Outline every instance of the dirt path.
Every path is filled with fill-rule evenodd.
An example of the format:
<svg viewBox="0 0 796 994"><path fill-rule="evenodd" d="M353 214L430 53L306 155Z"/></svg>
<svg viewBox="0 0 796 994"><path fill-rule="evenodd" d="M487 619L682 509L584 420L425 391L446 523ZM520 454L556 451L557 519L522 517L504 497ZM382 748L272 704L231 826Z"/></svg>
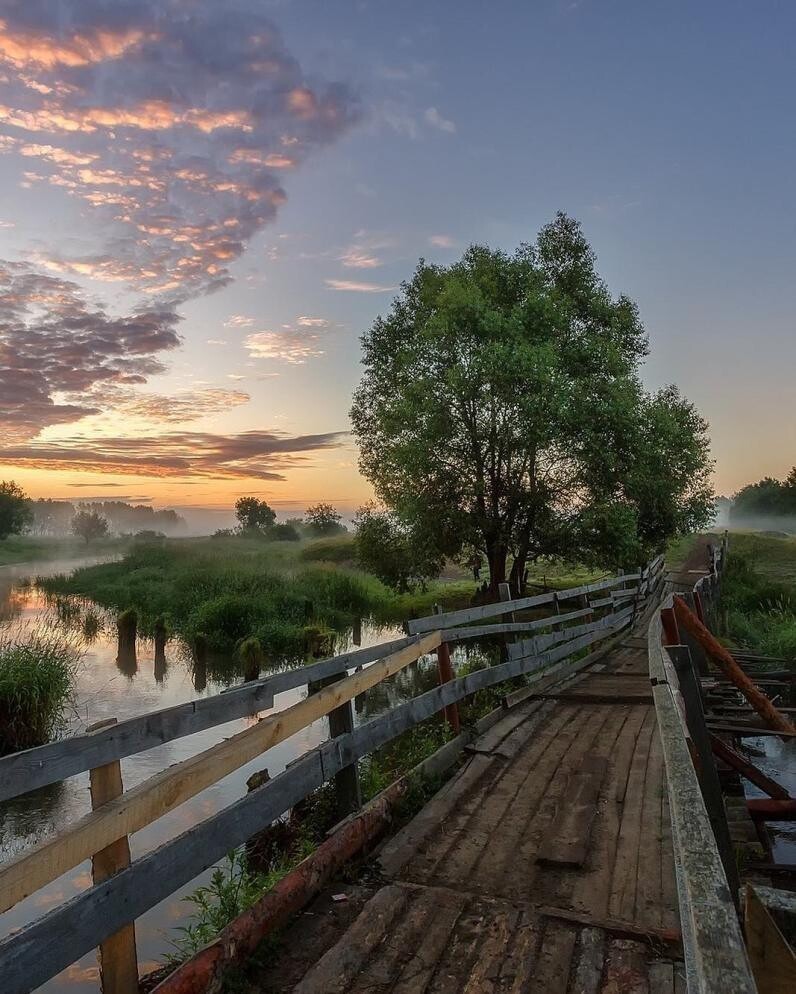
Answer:
<svg viewBox="0 0 796 994"><path fill-rule="evenodd" d="M676 994L685 990L680 954L675 881L663 766L650 694L646 655L636 632L602 662L559 691L525 702L480 739L459 772L404 829L383 846L370 879L338 887L347 899L335 902L325 894L281 938L281 953L255 974L257 992L293 991L297 994L455 994L606 994L619 991Z"/></svg>

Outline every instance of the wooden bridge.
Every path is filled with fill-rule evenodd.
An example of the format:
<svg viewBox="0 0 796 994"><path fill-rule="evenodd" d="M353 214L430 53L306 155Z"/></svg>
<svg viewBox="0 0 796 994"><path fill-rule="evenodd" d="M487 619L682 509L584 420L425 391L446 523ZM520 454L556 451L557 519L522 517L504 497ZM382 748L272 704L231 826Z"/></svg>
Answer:
<svg viewBox="0 0 796 994"><path fill-rule="evenodd" d="M0 943L2 990L11 994L33 989L99 945L104 994L133 994L138 989L133 921L332 777L345 804L356 807L356 760L442 710L459 734L424 765L437 772L466 758L450 781L410 823L381 846L367 904L346 928L321 940L297 932L293 938L313 950L313 964L277 987L303 994L334 992L497 992L751 994L756 991L727 874L709 815L710 796L690 723L692 666L683 648L665 649L661 616L662 558L637 572L562 591L410 621L406 638L268 677L217 696L138 718L0 760L0 799L91 769L95 810L62 833L32 847L0 868L0 912L92 855L95 885ZM217 990L224 968L244 958L266 934L313 898L344 861L385 831L401 782L348 819L319 850L200 954L161 983L159 993ZM333 737L260 788L131 864L126 837L319 717L330 714ZM315 691L302 701L123 792L118 760L173 738L273 707L273 694L306 683ZM356 728L350 711L353 698L433 650L440 660L441 685ZM451 671L447 646L486 635L510 639L506 661L457 679ZM459 730L456 703L480 689L515 678L523 683L473 729ZM696 594L707 611L719 582L723 550L717 550Z"/></svg>

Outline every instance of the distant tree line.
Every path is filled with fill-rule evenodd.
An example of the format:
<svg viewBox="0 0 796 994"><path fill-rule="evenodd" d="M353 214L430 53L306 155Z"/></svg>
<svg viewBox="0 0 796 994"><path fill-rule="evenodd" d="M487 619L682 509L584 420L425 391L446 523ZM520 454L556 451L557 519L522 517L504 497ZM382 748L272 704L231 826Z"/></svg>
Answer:
<svg viewBox="0 0 796 994"><path fill-rule="evenodd" d="M237 529L224 529L215 533L219 537L237 534L244 536L257 536L273 541L298 541L303 537L324 537L344 533L346 529L342 522L342 517L332 504L320 502L307 508L304 518L292 518L282 522L276 522L276 513L266 501L251 497L243 497L236 500L235 513L238 524Z"/></svg>
<svg viewBox="0 0 796 994"><path fill-rule="evenodd" d="M0 481L0 541L13 534L27 534L45 537L61 537L76 535L89 541L114 533L119 535L132 534L142 538L156 538L165 534L178 532L186 527L185 519L172 509L157 510L147 505L134 505L121 501L73 502L53 499L30 499L14 481Z"/></svg>
<svg viewBox="0 0 796 994"><path fill-rule="evenodd" d="M73 533L72 521L77 515L83 513L95 514L106 521L108 533L117 534L134 534L141 531L159 532L165 534L175 534L186 528L186 520L173 509L155 509L149 505L128 503L121 501L105 501L73 502L49 499L38 499L30 502L32 517L28 528L31 534L46 536L61 536Z"/></svg>
<svg viewBox="0 0 796 994"><path fill-rule="evenodd" d="M730 511L730 519L734 522L759 518L775 518L796 520L796 467L793 467L784 482L771 477L766 477L758 482L744 487L735 495Z"/></svg>

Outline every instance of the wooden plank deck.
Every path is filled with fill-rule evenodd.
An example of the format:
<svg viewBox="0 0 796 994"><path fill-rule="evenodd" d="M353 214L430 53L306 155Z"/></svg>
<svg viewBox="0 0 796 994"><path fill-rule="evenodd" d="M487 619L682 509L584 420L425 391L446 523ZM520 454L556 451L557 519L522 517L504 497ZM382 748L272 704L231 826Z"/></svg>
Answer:
<svg viewBox="0 0 796 994"><path fill-rule="evenodd" d="M686 989L679 937L672 845L662 757L650 695L645 651L630 639L590 672L574 680L557 694L524 701L477 743L468 762L414 819L382 848L378 864L384 881L346 931L293 987L295 994L399 992L403 994L509 994L606 994L620 991L677 994ZM567 808L577 800L579 823Z"/></svg>

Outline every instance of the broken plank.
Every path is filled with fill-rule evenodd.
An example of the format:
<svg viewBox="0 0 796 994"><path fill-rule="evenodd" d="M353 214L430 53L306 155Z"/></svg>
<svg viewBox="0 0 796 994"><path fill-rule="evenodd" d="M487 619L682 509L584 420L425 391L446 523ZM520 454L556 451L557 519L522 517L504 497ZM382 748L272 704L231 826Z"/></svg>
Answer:
<svg viewBox="0 0 796 994"><path fill-rule="evenodd" d="M679 929L641 926L634 922L608 916L599 918L588 914L555 907L541 906L537 910L541 917L557 919L583 927L600 929L614 937L642 941L660 949L675 957L682 957L682 935Z"/></svg>

